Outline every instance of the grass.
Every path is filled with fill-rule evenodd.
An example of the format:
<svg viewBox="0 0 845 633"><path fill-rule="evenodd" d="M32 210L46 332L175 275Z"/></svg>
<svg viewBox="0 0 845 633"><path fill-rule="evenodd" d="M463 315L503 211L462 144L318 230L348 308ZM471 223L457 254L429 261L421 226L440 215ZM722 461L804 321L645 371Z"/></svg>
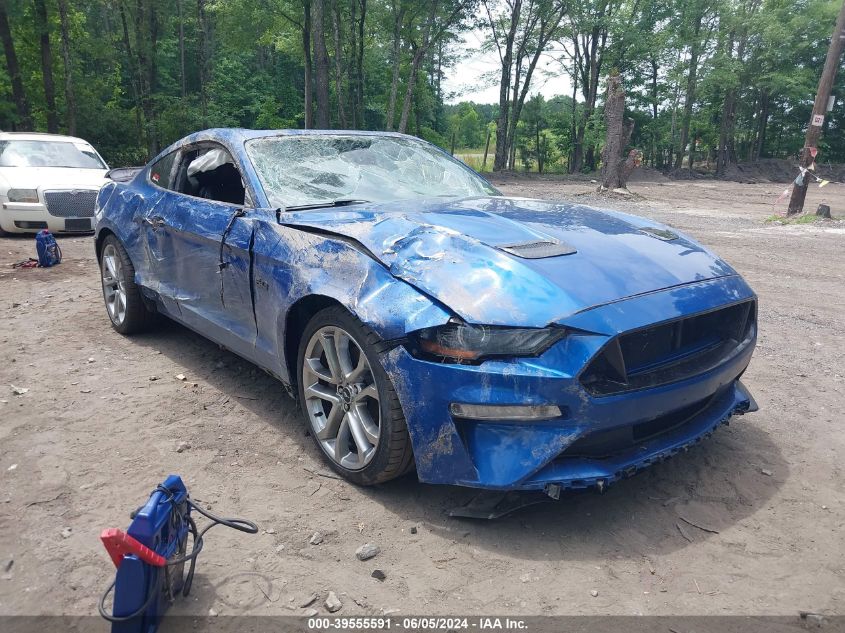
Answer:
<svg viewBox="0 0 845 633"><path fill-rule="evenodd" d="M813 212L792 217L786 217L778 215L774 215L770 216L763 221L767 223L790 224L798 225L811 224L824 221L827 219L815 215ZM844 218L838 217L832 217L831 220L841 220Z"/></svg>

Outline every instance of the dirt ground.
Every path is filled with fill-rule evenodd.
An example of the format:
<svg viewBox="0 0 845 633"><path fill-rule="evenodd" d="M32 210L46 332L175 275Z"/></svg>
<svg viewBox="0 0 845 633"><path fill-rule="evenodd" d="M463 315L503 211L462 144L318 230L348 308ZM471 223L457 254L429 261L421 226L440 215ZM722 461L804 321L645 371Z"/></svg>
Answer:
<svg viewBox="0 0 845 633"><path fill-rule="evenodd" d="M796 614L799 610L845 614L845 474L841 460L845 450L845 339L841 321L845 310L845 223L782 226L764 222L784 185L748 185L710 181L673 182L660 178L631 185L638 198L596 199L589 181L493 178L507 194L573 200L632 211L667 222L716 250L743 274L760 296L760 342L744 381L760 403L760 412L740 418L688 453L611 487L607 494L576 494L491 522L449 519L445 512L472 496L466 489L420 485L413 476L366 490L330 477L292 401L277 382L245 362L174 323L146 335L126 339L111 330L103 305L91 237L61 239L65 260L57 269L11 270L10 264L35 253L32 237L0 240L0 614L90 614L115 571L97 537L103 528L128 526L129 514L168 473L181 473L194 497L221 514L251 518L263 529L255 537L217 528L208 535L191 598L175 607L176 614L303 614L298 605L313 592L319 612L327 593L334 590L344 604L338 615L366 614ZM807 209L828 201L835 215L845 215L845 185L811 188ZM366 563L356 559L354 550L367 541L379 545L382 553ZM325 533L321 545L308 544L316 530ZM374 568L386 572L383 583L370 576ZM15 396L11 385L29 390Z"/></svg>

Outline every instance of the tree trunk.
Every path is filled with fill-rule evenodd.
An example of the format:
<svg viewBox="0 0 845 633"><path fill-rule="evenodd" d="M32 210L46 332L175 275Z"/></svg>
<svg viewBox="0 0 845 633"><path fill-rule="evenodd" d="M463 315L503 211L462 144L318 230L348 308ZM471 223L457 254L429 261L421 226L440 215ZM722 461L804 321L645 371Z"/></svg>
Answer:
<svg viewBox="0 0 845 633"><path fill-rule="evenodd" d="M728 144L728 140L732 133L735 116L736 93L736 89L732 87L728 91L725 97L722 110L716 160L716 177L723 177L730 159Z"/></svg>
<svg viewBox="0 0 845 633"><path fill-rule="evenodd" d="M305 129L309 129L313 128L313 89L312 66L311 43L311 33L312 29L311 18L311 4L310 0L303 0L303 15L302 40L304 59L304 125Z"/></svg>
<svg viewBox="0 0 845 633"><path fill-rule="evenodd" d="M73 74L70 45L69 25L66 0L58 0L58 6L60 18L61 30L61 41L65 75L66 122L69 136L76 136L76 120L77 116L76 109L76 103L73 80Z"/></svg>
<svg viewBox="0 0 845 633"><path fill-rule="evenodd" d="M324 0L312 0L312 10L314 54L316 69L316 126L320 129L330 129L329 76L329 61L324 32Z"/></svg>
<svg viewBox="0 0 845 633"><path fill-rule="evenodd" d="M367 0L360 0L360 6L361 10L358 25L358 49L356 57L356 111L357 117L354 123L356 128L360 129L364 128L364 70L365 22L367 10Z"/></svg>
<svg viewBox="0 0 845 633"><path fill-rule="evenodd" d="M49 24L45 0L35 0L36 25L40 41L41 63L45 98L47 109L47 127L49 133L58 133L58 120L55 97L55 90L52 69L52 57L49 33Z"/></svg>
<svg viewBox="0 0 845 633"><path fill-rule="evenodd" d="M675 168L680 169L682 165L686 147L688 142L690 142L689 133L692 115L692 111L695 100L697 81L698 62L700 53L700 34L704 16L702 12L697 18L693 35L693 41L691 46L690 65L688 76L683 118L682 120L680 142L677 153Z"/></svg>
<svg viewBox="0 0 845 633"><path fill-rule="evenodd" d="M32 121L30 109L24 90L18 61L8 20L6 5L6 0L0 0L0 38L3 44L6 60L7 72L12 84L12 92L18 119L18 129L25 131L32 131Z"/></svg>
<svg viewBox="0 0 845 633"><path fill-rule="evenodd" d="M511 68L513 57L513 47L519 22L522 5L522 0L514 0L511 12L510 26L504 42L504 51L501 57L501 68L499 107L499 114L497 122L497 131L493 170L499 171L505 168L508 162L508 138L510 98ZM494 20L490 15L491 22Z"/></svg>
<svg viewBox="0 0 845 633"><path fill-rule="evenodd" d="M127 66L130 78L130 85L133 95L135 120L137 140L139 144L143 142L143 127L141 115L142 108L141 107L140 84L139 73L137 67L137 60L133 52L129 35L129 29L126 11L123 3L118 0L116 3L121 20L123 43L127 61Z"/></svg>
<svg viewBox="0 0 845 633"><path fill-rule="evenodd" d="M197 10L199 26L198 60L199 84L201 101L202 123L202 127L207 127L207 66L208 54L207 47L208 35L205 8L206 0L197 0Z"/></svg>
<svg viewBox="0 0 845 633"><path fill-rule="evenodd" d="M619 188L626 188L627 179L630 174L630 163L622 158L623 152L630 140L634 125L633 120L625 118L625 92L619 74L612 74L608 80L607 95L604 110L604 116L606 124L606 138L604 147L601 152L602 164L601 176L602 182L602 188L611 190ZM633 163L634 156L629 157Z"/></svg>
<svg viewBox="0 0 845 633"><path fill-rule="evenodd" d="M571 136L570 140L571 146L571 150L568 159L567 171L571 174L574 173L574 164L577 130L577 102L578 76L579 54L577 48L573 57L573 89L571 115Z"/></svg>
<svg viewBox="0 0 845 633"><path fill-rule="evenodd" d="M392 4L392 9L394 17L393 25L392 65L392 71L391 86L389 95L386 128L389 131L393 129L396 102L401 64L401 30L407 8L402 2L402 0L394 0ZM397 1L403 5L397 11Z"/></svg>
<svg viewBox="0 0 845 633"><path fill-rule="evenodd" d="M340 4L335 0L333 11L333 29L335 68L335 88L337 103L338 122L341 129L347 129L347 123L346 114L344 106L344 96L342 86L342 65L341 61L342 51L342 45L340 31Z"/></svg>
<svg viewBox="0 0 845 633"><path fill-rule="evenodd" d="M627 176L623 170L622 153L630 140L634 127L633 121L625 118L625 89L622 85L622 78L615 74L609 77L607 83L607 99L604 105L604 118L607 129L607 133L601 155L601 181L603 189L616 189L625 188L627 181Z"/></svg>
<svg viewBox="0 0 845 633"><path fill-rule="evenodd" d="M403 105L398 128L398 132L405 133L407 129L418 72L420 66L425 52L424 48L418 47L412 59ZM430 26L426 28L426 33L425 37L427 37Z"/></svg>
<svg viewBox="0 0 845 633"><path fill-rule="evenodd" d="M178 41L179 62L180 74L180 93L182 98L185 99L187 95L186 66L185 59L184 21L183 17L182 0L177 0L177 15L179 24Z"/></svg>

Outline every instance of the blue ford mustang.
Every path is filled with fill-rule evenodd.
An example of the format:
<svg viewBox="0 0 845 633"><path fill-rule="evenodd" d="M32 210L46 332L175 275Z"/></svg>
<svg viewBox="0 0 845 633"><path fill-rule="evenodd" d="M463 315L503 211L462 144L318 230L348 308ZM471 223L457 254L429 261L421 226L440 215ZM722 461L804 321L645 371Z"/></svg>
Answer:
<svg viewBox="0 0 845 633"><path fill-rule="evenodd" d="M736 271L701 245L669 228L638 217L566 203L504 197L476 173L428 143L404 135L388 133L216 129L193 134L168 148L130 181L105 185L97 200L96 247L108 315L116 331L129 335L153 324L157 313L166 315L262 367L296 394L313 438L335 470L359 485L383 482L415 468L420 481L496 489L557 490L604 486L689 447L735 415L757 408L741 381L756 342L756 296Z"/></svg>

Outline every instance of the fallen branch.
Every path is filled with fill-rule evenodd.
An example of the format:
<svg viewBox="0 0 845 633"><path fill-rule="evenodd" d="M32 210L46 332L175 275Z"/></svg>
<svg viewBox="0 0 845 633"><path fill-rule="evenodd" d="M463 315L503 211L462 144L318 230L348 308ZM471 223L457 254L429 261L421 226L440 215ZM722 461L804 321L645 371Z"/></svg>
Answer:
<svg viewBox="0 0 845 633"><path fill-rule="evenodd" d="M54 497L47 499L40 500L36 500L26 504L25 507L29 507L41 504L49 503L57 500L62 497L66 495L66 491L64 491L59 493Z"/></svg>
<svg viewBox="0 0 845 633"><path fill-rule="evenodd" d="M681 525L681 524L676 522L675 524L677 529L681 535L684 539L691 543L693 540L684 530Z"/></svg>

